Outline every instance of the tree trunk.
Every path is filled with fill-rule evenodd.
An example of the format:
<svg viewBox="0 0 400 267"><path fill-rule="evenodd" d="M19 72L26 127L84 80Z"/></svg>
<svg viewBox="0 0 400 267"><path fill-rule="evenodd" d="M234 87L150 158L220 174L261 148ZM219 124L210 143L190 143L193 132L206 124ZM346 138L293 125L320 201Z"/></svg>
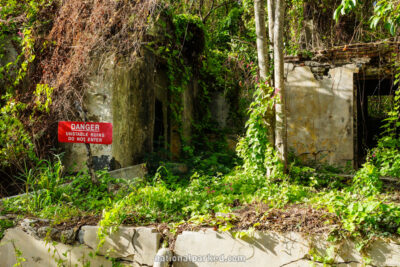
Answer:
<svg viewBox="0 0 400 267"><path fill-rule="evenodd" d="M255 20L257 40L258 63L261 83L267 81L270 83L270 76L269 70L270 66L269 53L268 41L266 28L265 21L265 0L255 0L254 4ZM274 110L272 110L266 114L265 120L268 125L269 129L269 142L273 147L275 142L274 123L275 117ZM266 95L269 93L265 91Z"/></svg>
<svg viewBox="0 0 400 267"><path fill-rule="evenodd" d="M274 34L274 29L275 11L275 5L274 1L276 0L267 0L268 11L268 15L269 35L269 46L271 50L273 50Z"/></svg>
<svg viewBox="0 0 400 267"><path fill-rule="evenodd" d="M267 79L268 75L269 64L268 45L268 41L266 33L265 16L265 0L254 0L255 21L257 41L258 63L261 81L265 81Z"/></svg>
<svg viewBox="0 0 400 267"><path fill-rule="evenodd" d="M275 94L280 97L275 106L276 110L275 143L278 154L280 158L284 163L284 171L287 172L287 134L286 111L286 98L284 80L284 66L283 43L283 31L285 4L284 0L276 0L275 5L274 35L274 74L275 90Z"/></svg>

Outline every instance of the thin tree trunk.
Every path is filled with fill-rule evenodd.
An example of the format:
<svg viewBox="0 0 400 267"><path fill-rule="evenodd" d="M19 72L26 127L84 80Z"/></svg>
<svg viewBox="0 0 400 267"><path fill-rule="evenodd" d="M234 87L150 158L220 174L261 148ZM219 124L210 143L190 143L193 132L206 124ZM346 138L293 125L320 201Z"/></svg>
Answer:
<svg viewBox="0 0 400 267"><path fill-rule="evenodd" d="M274 1L276 0L267 0L268 12L268 18L269 32L269 45L271 50L273 50L274 34L274 29L275 11L275 5Z"/></svg>
<svg viewBox="0 0 400 267"><path fill-rule="evenodd" d="M265 81L268 76L269 62L268 47L268 42L266 30L265 19L265 0L254 0L255 21L257 41L258 63L261 81Z"/></svg>
<svg viewBox="0 0 400 267"><path fill-rule="evenodd" d="M258 63L261 83L267 81L270 83L270 76L269 70L270 66L269 51L267 34L265 22L265 0L255 0L254 4L255 20L257 40ZM269 142L273 147L275 142L274 123L275 118L274 110L272 110L266 114L265 120L268 125L269 129ZM265 92L266 94L269 92Z"/></svg>
<svg viewBox="0 0 400 267"><path fill-rule="evenodd" d="M268 20L268 35L269 39L268 42L270 51L274 50L273 46L274 40L274 31L275 11L275 0L267 0ZM275 138L276 117L276 113L274 108L273 108L269 117L270 117L269 123L271 126L271 137L273 140L271 143L272 146L275 147L275 143L276 137ZM274 86L274 79L273 75L270 75L269 81L268 81L271 86ZM273 55L272 58L273 60Z"/></svg>
<svg viewBox="0 0 400 267"><path fill-rule="evenodd" d="M275 143L278 154L280 158L284 163L284 167L285 173L287 170L287 147L286 114L286 100L284 80L284 66L283 43L283 31L285 4L284 0L276 0L275 5L274 35L274 70L275 92L279 97L280 101L278 100L276 104L276 115L275 138Z"/></svg>

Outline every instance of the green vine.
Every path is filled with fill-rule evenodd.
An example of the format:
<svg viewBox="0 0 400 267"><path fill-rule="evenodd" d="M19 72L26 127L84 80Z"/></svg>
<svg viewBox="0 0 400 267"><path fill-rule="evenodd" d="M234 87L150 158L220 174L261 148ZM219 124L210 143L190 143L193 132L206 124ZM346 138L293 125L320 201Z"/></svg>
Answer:
<svg viewBox="0 0 400 267"><path fill-rule="evenodd" d="M266 117L269 110L273 109L275 102L275 97L272 97L274 89L266 83L259 83L254 93L254 99L250 106L248 113L249 113L249 118L246 124L246 135L240 139L237 149L239 155L244 161L244 169L250 173L255 172L256 174L265 176L268 169L273 170L274 175L282 174L282 167L273 148L269 142L271 133L269 132L270 126L267 122Z"/></svg>
<svg viewBox="0 0 400 267"><path fill-rule="evenodd" d="M1 167L15 167L22 172L24 161L35 161L36 159L34 143L25 126L22 117L28 113L27 104L20 102L16 99L16 92L24 87L24 83L29 69L36 57L35 44L35 30L41 23L38 15L40 10L52 4L53 0L33 0L29 1L25 0L21 1L13 0L8 1L0 0L0 19L2 22L0 25L0 79L2 80L1 97L0 126L1 130L0 139L0 153ZM48 85L38 84L34 93L36 97L36 105L29 117L32 122L35 110L49 112L52 90ZM10 47L16 50L18 55L14 58L8 57Z"/></svg>

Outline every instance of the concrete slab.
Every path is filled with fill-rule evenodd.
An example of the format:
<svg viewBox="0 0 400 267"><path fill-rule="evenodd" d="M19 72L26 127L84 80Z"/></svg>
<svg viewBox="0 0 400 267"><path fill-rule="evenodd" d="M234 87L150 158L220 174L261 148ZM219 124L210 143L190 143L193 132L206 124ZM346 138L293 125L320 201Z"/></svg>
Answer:
<svg viewBox="0 0 400 267"><path fill-rule="evenodd" d="M20 257L24 259L21 266L32 267L36 267L79 266L85 266L90 260L90 266L98 266L111 267L112 263L103 257L95 256L95 251L84 245L76 246L70 246L62 244L55 244L38 239L26 233L20 228L13 228L6 231L5 235L0 244L0 267L10 267L17 263L17 251L21 252Z"/></svg>
<svg viewBox="0 0 400 267"><path fill-rule="evenodd" d="M334 244L328 243L326 235L305 236L298 233L292 233L256 232L252 238L247 238L246 240L236 239L229 233L219 233L212 230L197 232L184 232L176 238L175 251L174 267L229 266L252 266L256 267L269 266L273 267L288 266L298 267L314 265L315 266L323 266L323 263L320 262L322 258L333 260L335 266L347 266L351 267L360 266L366 266L365 259L370 258L372 266L400 266L400 240L396 239L386 240L378 240L372 243L363 255L357 250L353 241L347 240L335 245L334 254L328 255L328 249ZM238 256L244 257L245 261L233 262L227 262L228 257L236 257L238 260ZM214 257L218 257L216 261L210 261L210 256ZM319 256L319 259L312 257Z"/></svg>
<svg viewBox="0 0 400 267"><path fill-rule="evenodd" d="M275 233L256 233L254 238L246 240L236 239L229 233L218 233L212 230L208 230L203 232L184 232L177 238L174 251L177 261L174 262L174 267L215 266L235 266L239 267L246 266L258 267L273 266L283 266L281 265L296 263L294 266L309 266L309 261L301 261L308 252L309 248L307 242L301 235L294 233L285 234L283 235ZM201 259L188 260L184 257L201 257ZM182 261L178 260L180 256Z"/></svg>
<svg viewBox="0 0 400 267"><path fill-rule="evenodd" d="M25 258L22 266L36 267L43 266L84 266L90 262L90 266L112 266L111 262L105 259L105 255L123 260L125 264L136 266L169 266L168 262L172 261L174 267L231 266L273 267L290 266L294 267L323 266L322 259L332 259L334 266L349 267L367 266L363 259L369 258L371 266L400 266L400 239L378 240L372 243L364 254L358 252L353 241L347 240L336 245L332 255L327 255L327 249L333 245L327 241L327 235L306 236L296 233L255 232L253 236L243 239L236 239L229 233L219 233L209 229L197 232L190 232L186 231L178 235L173 252L166 248L160 249L160 242L161 236L154 228L140 227L122 227L115 233L106 238L105 244L100 248L96 257L95 253L99 241L97 237L98 226L83 226L79 235L81 245L70 245L58 244L41 240L27 233L20 227L8 229L0 243L0 267L10 267L17 263L17 257ZM19 257L18 251L22 253Z"/></svg>
<svg viewBox="0 0 400 267"><path fill-rule="evenodd" d="M98 252L101 255L106 255L115 258L120 258L137 262L137 263L151 266L153 265L155 256L160 246L161 235L153 228L139 227L120 227L118 231L107 237L105 242ZM96 249L99 243L98 234L99 226L83 226L79 233L79 241L91 248Z"/></svg>
<svg viewBox="0 0 400 267"><path fill-rule="evenodd" d="M112 171L109 172L111 177L120 179L133 180L136 178L144 178L147 174L148 173L147 168L145 164L138 164L140 165L136 165L125 168L119 169Z"/></svg>

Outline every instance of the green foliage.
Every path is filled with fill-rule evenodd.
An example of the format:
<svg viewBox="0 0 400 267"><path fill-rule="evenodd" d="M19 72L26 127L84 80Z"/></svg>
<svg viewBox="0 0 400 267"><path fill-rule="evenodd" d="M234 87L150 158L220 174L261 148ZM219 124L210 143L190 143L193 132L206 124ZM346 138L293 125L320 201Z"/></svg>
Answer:
<svg viewBox="0 0 400 267"><path fill-rule="evenodd" d="M380 176L385 176L400 177L400 137L399 133L400 125L400 90L396 90L393 100L393 103L391 103L391 110L387 112L387 116L384 120L385 124L383 126L384 131L383 136L379 139L376 147L370 151L367 158L369 162L375 166L378 170ZM395 64L395 68L397 72L395 76L395 84L399 84L400 74L400 69L397 62Z"/></svg>
<svg viewBox="0 0 400 267"><path fill-rule="evenodd" d="M181 117L183 109L181 96L184 91L187 90L193 75L192 68L185 57L188 44L195 43L195 39L204 33L204 26L200 18L197 16L189 14L171 14L172 10L168 10L166 14L173 16L172 22L174 31L172 34L168 33L165 35L166 39L164 43L152 43L150 47L158 56L164 59L167 67L167 72L169 83L169 90L171 94L170 108L175 121L180 126L182 119ZM166 28L166 21L160 20L157 24L162 28ZM200 44L199 53L203 49ZM199 30L199 32L194 30Z"/></svg>
<svg viewBox="0 0 400 267"><path fill-rule="evenodd" d="M17 267L22 266L23 262L27 261L26 260L23 256L22 251L15 246L14 242L12 242L14 249L15 256L16 258L16 262L13 266L13 267Z"/></svg>
<svg viewBox="0 0 400 267"><path fill-rule="evenodd" d="M391 35L395 36L397 32L397 29L400 24L400 7L397 0L380 0L378 1L374 1L373 6L374 6L372 15L370 18L370 26L372 29L376 29L378 24L381 22L385 28ZM361 4L361 1L357 0L342 0L341 4L338 6L333 15L336 21L340 20L339 19L340 15L344 15L349 13L354 10L357 6Z"/></svg>
<svg viewBox="0 0 400 267"><path fill-rule="evenodd" d="M53 1L51 0L29 0L18 1L14 0L8 1L2 0L0 3L1 8L0 13L0 18L3 22L0 26L0 42L4 47L4 42L12 40L20 45L21 52L14 62L7 62L2 66L0 66L0 76L5 84L7 93L13 93L16 87L22 82L26 75L29 64L33 62L35 58L34 46L35 44L35 38L33 32L37 22L38 17L37 16L41 8L51 5ZM0 60L4 55L4 51L0 50Z"/></svg>
<svg viewBox="0 0 400 267"><path fill-rule="evenodd" d="M287 10L288 10L287 19L288 20L287 24L289 27L289 32L287 33L287 37L288 41L285 45L285 54L290 55L297 55L300 51L300 42L301 32L303 31L304 13L304 0L291 0L286 4L288 5Z"/></svg>
<svg viewBox="0 0 400 267"><path fill-rule="evenodd" d="M16 167L21 169L25 160L36 160L36 157L33 144L30 137L26 131L24 126L18 118L18 114L26 107L22 103L11 100L0 110L0 167Z"/></svg>
<svg viewBox="0 0 400 267"><path fill-rule="evenodd" d="M244 161L244 167L246 171L258 173L260 175L265 175L268 168L272 169L274 174L282 173L282 167L273 148L269 142L271 126L268 123L266 119L270 110L274 108L274 98L272 95L274 89L265 83L259 83L254 93L254 99L249 108L248 115L249 113L249 118L246 124L246 135L239 142L237 149L239 155Z"/></svg>
<svg viewBox="0 0 400 267"><path fill-rule="evenodd" d="M358 190L365 196L373 195L380 192L382 187L382 183L380 179L380 176L379 169L375 166L368 162L364 164L362 168L358 171L353 180L353 184L352 189L354 190Z"/></svg>
<svg viewBox="0 0 400 267"><path fill-rule="evenodd" d="M64 220L84 214L102 214L99 233L101 242L122 223L141 225L160 223L171 223L175 228L184 222L205 226L214 226L223 232L235 229L234 216L228 217L216 215L220 213L229 214L243 206L256 203L266 203L271 209L284 208L291 204L305 205L326 210L337 215L339 221L338 230L342 234L369 239L374 236L400 233L400 206L385 198L380 176L391 176L400 177L399 139L397 133L399 113L398 94L388 120L386 136L379 141L377 148L370 152L367 163L358 171L352 180L332 174L332 167L324 170L303 166L295 160L289 165L289 175L283 175L282 166L269 142L271 133L267 118L275 103L273 88L263 82L258 83L256 61L255 37L252 0L227 3L225 8L216 8L206 22L201 12L194 12L189 4L171 2L172 32L168 32L163 43L152 42L151 47L163 60L167 68L172 114L178 124L182 121L182 93L187 90L194 75L199 75L199 104L207 111L212 92L222 92L231 99L233 108L238 110L237 119L250 101L245 133L238 146L238 153L244 164L226 152L222 142L206 142L205 133L215 132L209 111L193 125L198 135L203 138L183 145L182 159L189 168L188 174L180 175L173 171L173 164L166 162L160 164L153 176L138 182L133 186L125 181L111 178L106 172L98 172L100 184L95 187L85 171L72 176L65 176L61 162L57 157L53 162L39 160L35 168L28 168L20 178L27 181L26 191L28 195L4 201L5 212L15 212L60 220ZM2 110L0 121L0 160L9 166L11 159L34 158L33 144L18 117L25 108L23 104L11 101L13 88L23 81L27 69L34 59L34 44L33 23L39 7L48 1L34 1L22 9L17 8L17 1L8 1L7 7L0 10L1 20L25 12L30 22L23 26L19 40L22 52L17 62L5 66L0 72L10 77L7 104ZM291 53L297 53L303 10L303 1L291 0L289 6L290 35L285 49ZM45 84L38 84L34 93L37 111L48 112L51 101L52 88ZM387 6L375 11L380 20L372 19L374 26L380 21L396 23L396 14L390 13L393 7ZM335 14L335 19L358 6L358 1L343 0ZM17 24L3 25L1 38L5 38L3 33L16 30ZM256 224L246 232L238 232L237 237L251 236ZM388 1L378 1L377 7ZM320 259L328 264L332 259ZM168 23L159 22L166 28ZM201 146L207 148L200 151Z"/></svg>
<svg viewBox="0 0 400 267"><path fill-rule="evenodd" d="M358 5L356 4L360 4L359 0L342 0L341 4L338 6L333 15L336 21L338 21L340 16L340 15L344 15L349 13Z"/></svg>
<svg viewBox="0 0 400 267"><path fill-rule="evenodd" d="M26 76L29 66L35 59L35 42L34 31L38 21L38 13L43 7L51 5L52 0L29 0L20 1L12 0L10 1L0 0L0 19L2 22L0 25L0 71L1 86L0 93L2 96L0 103L1 107L0 120L0 168L11 167L17 169L22 170L24 165L36 161L35 148L33 141L21 119L26 111L26 105L16 100L14 96L16 89L20 88ZM48 110L51 103L51 89L46 85L38 85L35 94L37 97L37 110ZM7 52L5 46L10 44L18 45L17 49L19 54L15 60L10 62L6 62L5 53ZM44 93L44 103L40 102Z"/></svg>
<svg viewBox="0 0 400 267"><path fill-rule="evenodd" d="M232 108L230 118L235 126L240 127L239 121L243 122L244 115L244 109L246 98L239 95L240 87L244 84L249 87L250 81L249 68L244 68L245 64L255 61L255 52L251 42L241 42L239 36L246 38L247 30L242 27L243 9L240 4L227 4L226 10L219 8L210 13L209 19L205 22L198 13L194 13L176 3L171 5L166 12L172 17L172 26L168 27L168 22L159 22L161 27L167 29L172 28L173 32L168 32L164 43L153 43L152 48L166 63L169 82L169 91L171 92L170 109L175 122L180 130L181 126L183 109L182 100L182 93L186 90L192 90L191 82L193 78L198 79L195 110L202 110L202 114L192 119L193 136L194 144L206 142L205 133L218 133L216 123L209 110L211 100L211 93L222 92L230 100ZM246 71L246 75L241 74Z"/></svg>
<svg viewBox="0 0 400 267"><path fill-rule="evenodd" d="M371 150L368 156L369 161L379 170L379 175L382 176L400 177L400 152L399 154L400 146L400 139L389 136L386 136L379 139L377 147Z"/></svg>
<svg viewBox="0 0 400 267"><path fill-rule="evenodd" d="M394 99L392 95L376 95L374 96L368 96L368 113L370 117L372 117L380 119L385 118L393 109L393 107Z"/></svg>
<svg viewBox="0 0 400 267"><path fill-rule="evenodd" d="M199 36L195 36L192 31L189 30L189 25L193 25L197 28L204 30L204 25L202 21L198 16L190 14L184 13L182 14L178 14L173 17L173 23L175 27L175 34L179 43L183 45L186 42L190 42L190 41Z"/></svg>
<svg viewBox="0 0 400 267"><path fill-rule="evenodd" d="M351 182L351 186L342 187L340 190L322 191L310 201L318 207L326 209L330 212L334 213L340 218L343 230L351 236L360 238L358 241L359 249L364 248L373 237L380 236L386 236L400 233L400 205L386 200L383 194L383 184L380 177L387 172L384 165L379 165L377 159L378 155L375 151L373 156L368 158L368 160L356 174ZM384 161L388 161L387 157Z"/></svg>
<svg viewBox="0 0 400 267"><path fill-rule="evenodd" d="M216 45L223 49L229 49L229 44L231 41L232 36L237 36L239 32L239 29L241 17L243 13L243 8L242 8L234 7L236 8L232 8L229 12L228 15L218 22L218 30L213 37L214 37L215 46Z"/></svg>
<svg viewBox="0 0 400 267"><path fill-rule="evenodd" d="M384 24L385 29L387 30L394 36L396 35L398 26L400 25L400 6L397 0L380 0L375 3L374 10L374 15L371 17L370 22L371 28L375 29L380 21Z"/></svg>
<svg viewBox="0 0 400 267"><path fill-rule="evenodd" d="M34 94L36 97L36 108L40 111L44 111L48 112L50 111L49 106L52 102L51 96L54 89L55 88L50 87L46 84L37 84L36 87Z"/></svg>
<svg viewBox="0 0 400 267"><path fill-rule="evenodd" d="M159 173L156 174L153 184L144 184L136 189L125 198L116 202L112 208L106 209L103 213L103 219L100 223L103 229L101 233L105 234L111 230L115 230L120 224L127 220L135 224L142 224L168 222L167 223L191 220L212 213L220 212L224 213L232 211L232 205L236 200L240 203L250 203L258 199L262 198L281 203L282 206L289 202L295 202L301 200L306 194L304 189L296 188L288 186L288 191L280 191L276 185L270 184L264 177L258 176L250 176L246 173L241 171L236 171L226 175L218 174L212 177L195 173L191 176L189 185L174 186L168 183L172 180ZM223 227L229 226L224 222L222 222ZM275 188L272 191L270 187Z"/></svg>
<svg viewBox="0 0 400 267"><path fill-rule="evenodd" d="M360 240L369 240L376 236L385 236L398 233L400 225L400 206L385 199L382 193L382 184L379 178L379 169L371 163L367 163L348 184L337 185L334 177L327 183L328 175L315 175L316 170L309 167L303 167L295 164L290 167L289 177L282 180L271 180L257 172L251 172L238 166L227 174L217 172L211 173L204 171L216 162L215 158L204 164L199 159L198 172L194 171L186 182L169 170L167 164L159 168L155 175L146 181L137 182L133 188L122 181L111 178L104 173L100 173L100 187L93 186L88 175L84 173L78 174L75 178L62 177L62 168L59 162L52 164L44 161L37 169L26 174L30 189L34 189L32 195L4 201L5 212L27 213L60 221L89 212L98 213L102 211L99 234L101 240L114 231L123 223L142 225L158 223L170 223L175 227L185 221L193 224L214 226L223 231L234 230L235 217L209 216L220 213L229 214L237 208L253 203L265 202L272 208L283 208L293 203L310 205L315 208L324 209L338 216L340 224L334 233L363 238ZM113 185L120 188L113 192L108 188ZM251 232L237 233L238 237L251 234ZM367 244L361 241L360 248Z"/></svg>
<svg viewBox="0 0 400 267"><path fill-rule="evenodd" d="M14 222L10 220L6 219L0 219L0 241L4 236L4 234L7 229L10 228L14 226Z"/></svg>
<svg viewBox="0 0 400 267"><path fill-rule="evenodd" d="M34 214L41 217L52 217L56 215L58 220L62 220L70 218L86 212L99 212L106 206L111 204L115 200L123 198L127 193L131 186L127 181L113 178L109 176L108 172L104 171L97 172L100 184L94 185L91 181L90 175L86 172L82 172L73 177L67 176L63 177L63 167L61 163L60 157L57 156L53 162L45 160L40 161L35 168L28 169L21 177L22 180L27 181L26 190L28 194L19 198L15 198L4 201L5 211L12 212Z"/></svg>
<svg viewBox="0 0 400 267"><path fill-rule="evenodd" d="M400 225L400 207L398 204L390 203L386 203L376 195L365 196L362 194L357 194L355 190L344 190L340 191L333 191L313 199L317 204L318 206L326 208L330 212L335 213L341 220L343 230L347 231L350 236L370 239L374 236L385 236L398 233Z"/></svg>

